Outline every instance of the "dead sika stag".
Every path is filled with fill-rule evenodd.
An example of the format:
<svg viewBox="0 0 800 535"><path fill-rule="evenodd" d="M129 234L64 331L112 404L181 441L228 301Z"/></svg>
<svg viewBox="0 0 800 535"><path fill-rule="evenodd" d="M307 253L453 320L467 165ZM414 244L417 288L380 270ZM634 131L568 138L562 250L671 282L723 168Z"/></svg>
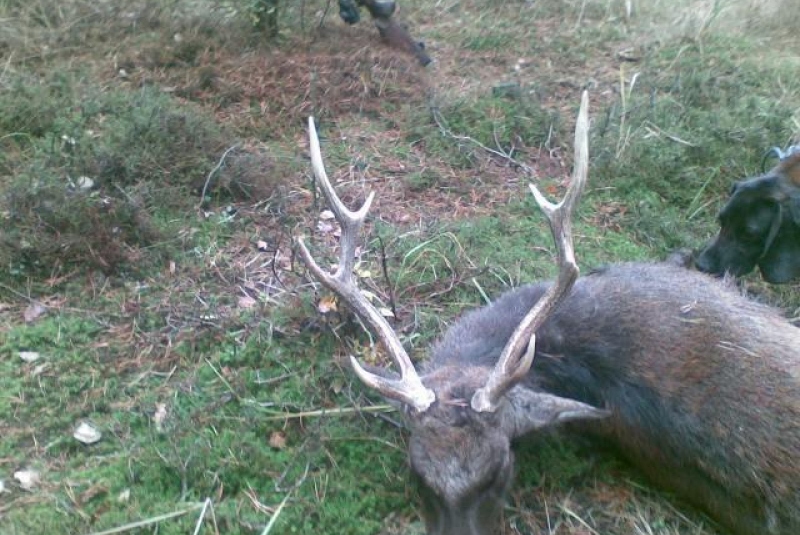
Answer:
<svg viewBox="0 0 800 535"><path fill-rule="evenodd" d="M399 369L399 377L390 371L368 372L352 357L353 370L364 383L403 407L409 430L409 463L421 490L423 514L428 534L485 535L499 531L503 504L515 471L511 441L534 431L567 422L612 444L655 482L705 511L736 535L800 535L800 332L773 310L752 302L721 282L703 274L668 265L624 264L599 270L579 279L573 252L570 220L586 180L588 159L587 97L584 93L576 129L574 175L564 201L553 206L531 185L534 196L548 218L558 248L559 275L555 282L521 287L500 297L491 305L463 315L435 346L418 374L396 334L359 290L352 275L357 236L374 195L354 214L340 202L325 174L313 120L309 121L312 161L317 181L342 227L340 260L334 276L319 267L300 238L300 254L316 278L350 305L382 342Z"/></svg>

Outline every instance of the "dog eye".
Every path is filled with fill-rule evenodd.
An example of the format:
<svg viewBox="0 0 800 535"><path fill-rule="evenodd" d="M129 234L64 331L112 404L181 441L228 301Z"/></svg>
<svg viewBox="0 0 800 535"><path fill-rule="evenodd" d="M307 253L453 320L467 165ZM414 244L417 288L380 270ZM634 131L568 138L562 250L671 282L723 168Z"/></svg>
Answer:
<svg viewBox="0 0 800 535"><path fill-rule="evenodd" d="M751 212L745 221L742 221L738 227L738 233L743 240L748 241L758 241L765 237L771 226L776 215L774 206L768 203L764 203L751 207Z"/></svg>
<svg viewBox="0 0 800 535"><path fill-rule="evenodd" d="M763 233L763 229L759 226L751 224L747 225L742 229L743 239L750 241L756 241L760 240Z"/></svg>

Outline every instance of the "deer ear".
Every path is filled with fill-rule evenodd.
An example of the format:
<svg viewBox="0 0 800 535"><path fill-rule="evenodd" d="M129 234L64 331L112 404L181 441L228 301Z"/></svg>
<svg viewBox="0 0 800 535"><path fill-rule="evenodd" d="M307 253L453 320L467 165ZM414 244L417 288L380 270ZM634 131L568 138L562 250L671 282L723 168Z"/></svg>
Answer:
<svg viewBox="0 0 800 535"><path fill-rule="evenodd" d="M610 411L598 408L582 402L546 393L534 391L522 386L517 386L510 391L507 396L513 410L509 411L510 418L506 425L510 426L509 436L518 437L534 430L552 426L575 420L598 419L610 416Z"/></svg>

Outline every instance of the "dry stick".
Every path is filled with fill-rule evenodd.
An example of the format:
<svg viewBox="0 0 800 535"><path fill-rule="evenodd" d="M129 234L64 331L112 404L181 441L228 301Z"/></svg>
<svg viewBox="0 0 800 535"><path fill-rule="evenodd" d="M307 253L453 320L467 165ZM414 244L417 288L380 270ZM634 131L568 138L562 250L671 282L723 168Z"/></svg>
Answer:
<svg viewBox="0 0 800 535"><path fill-rule="evenodd" d="M276 245L275 250L273 253L273 257L270 263L272 273L278 283L283 289L288 290L287 286L283 282L278 271L277 266L278 255L280 251L280 239Z"/></svg>
<svg viewBox="0 0 800 535"><path fill-rule="evenodd" d="M210 509L210 513L211 521L215 535L220 535L219 527L218 522L216 516L215 510L212 502Z"/></svg>
<svg viewBox="0 0 800 535"><path fill-rule="evenodd" d="M460 135L453 133L447 126L444 121L440 110L435 106L430 107L433 117L442 134L457 141L464 141L472 143L485 151L497 156L522 169L527 172L530 176L537 176L532 167L519 161L509 154L500 150L493 149L483 144L470 136Z"/></svg>
<svg viewBox="0 0 800 535"><path fill-rule="evenodd" d="M217 164L208 174L201 193L200 200L198 206L199 210L203 205L208 187L212 178L221 168L226 158L231 151L238 148L238 144L234 144L225 151Z"/></svg>
<svg viewBox="0 0 800 535"><path fill-rule="evenodd" d="M644 121L644 126L648 131L648 133L651 133L657 136L662 136L670 140L679 144L694 148L698 147L698 145L689 141L687 141L675 135L669 133L663 130L655 124L650 121Z"/></svg>
<svg viewBox="0 0 800 535"><path fill-rule="evenodd" d="M350 414L371 413L393 412L397 410L394 406L386 404L367 407L351 407L331 409L327 409L304 411L293 413L285 413L263 417L262 421L273 421L294 419L303 418L329 416L337 416Z"/></svg>
<svg viewBox="0 0 800 535"><path fill-rule="evenodd" d="M565 505L562 505L561 508L562 511L575 520L592 534L595 535L600 535L596 530L591 527L588 523L575 512Z"/></svg>
<svg viewBox="0 0 800 535"><path fill-rule="evenodd" d="M148 526L185 515L202 508L206 505L203 503L197 503L186 509L160 515L143 520L127 524L99 532L90 533L89 535L112 535L121 533Z"/></svg>
<svg viewBox="0 0 800 535"><path fill-rule="evenodd" d="M227 388L230 394L238 400L241 400L241 398L224 376L220 373L209 359L205 358L204 360L214 373L222 382Z"/></svg>
<svg viewBox="0 0 800 535"><path fill-rule="evenodd" d="M203 504L203 508L202 509L194 530L193 535L198 535L199 533L206 515L206 513L210 505L213 512L213 508L212 503L210 498L206 498Z"/></svg>
<svg viewBox="0 0 800 535"><path fill-rule="evenodd" d="M387 262L385 243L382 238L378 236L378 241L381 253L381 264L389 298L389 302L392 313L395 319L399 319L397 313L394 292L389 276Z"/></svg>
<svg viewBox="0 0 800 535"><path fill-rule="evenodd" d="M262 532L261 535L268 535L280 515L282 511L289 499L292 491L290 490L283 499L277 508Z"/></svg>

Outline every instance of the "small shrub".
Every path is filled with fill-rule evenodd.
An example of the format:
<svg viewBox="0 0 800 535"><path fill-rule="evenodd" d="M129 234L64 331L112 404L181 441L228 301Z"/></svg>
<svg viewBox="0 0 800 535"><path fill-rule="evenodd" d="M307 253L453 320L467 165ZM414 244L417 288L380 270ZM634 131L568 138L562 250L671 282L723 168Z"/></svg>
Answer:
<svg viewBox="0 0 800 535"><path fill-rule="evenodd" d="M86 86L76 77L56 76L42 80L18 79L11 84L19 90L0 95L0 134L13 133L2 138L16 158L4 161L8 176L1 180L0 215L5 221L0 233L0 263L12 275L47 274L74 266L84 266L111 274L126 267L147 265L146 258L158 259L161 230L152 221L151 214L174 210L184 211L197 205L202 191L222 199L251 192L237 185L238 176L247 175L241 168L236 176L228 173L221 189L217 174L208 179L231 139L211 118L151 88L135 92L104 91L94 86Z"/></svg>
<svg viewBox="0 0 800 535"><path fill-rule="evenodd" d="M464 138L469 137L489 148L502 151L523 150L527 147L537 147L545 143L552 131L558 131L559 119L557 115L546 112L534 98L525 94L514 97L485 95L475 99L459 98L437 107L432 121L412 129L409 136L411 142L423 142L428 153L434 154L441 153L442 157L455 166L472 167L476 160L474 151L478 146Z"/></svg>

